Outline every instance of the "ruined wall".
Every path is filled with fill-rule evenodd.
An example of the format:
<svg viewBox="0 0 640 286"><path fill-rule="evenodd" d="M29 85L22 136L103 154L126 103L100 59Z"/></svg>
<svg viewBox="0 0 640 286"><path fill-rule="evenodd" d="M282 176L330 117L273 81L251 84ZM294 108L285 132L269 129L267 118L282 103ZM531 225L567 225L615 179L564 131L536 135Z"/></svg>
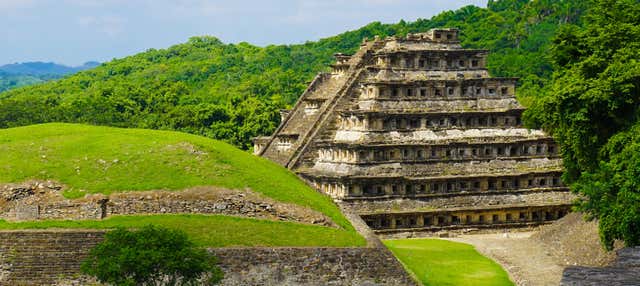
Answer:
<svg viewBox="0 0 640 286"><path fill-rule="evenodd" d="M225 279L221 285L416 285L406 273L400 264L386 248L217 248L211 250L219 259L221 266L225 272ZM0 285L82 285L91 280L79 275L80 261L85 258L89 250L103 238L104 233L100 231L41 231L0 231Z"/></svg>
<svg viewBox="0 0 640 286"><path fill-rule="evenodd" d="M214 249L213 251L219 257L226 275L223 285L368 285L416 285L406 273L398 261L385 248L244 248L230 249Z"/></svg>
<svg viewBox="0 0 640 286"><path fill-rule="evenodd" d="M217 189L213 191L209 190L205 187L176 192L140 192L116 193L109 196L109 200L106 206L106 216L117 215L178 213L217 214L286 221L292 221L327 226L337 227L335 223L327 216L319 212L293 204L282 203L255 193L249 190L239 191Z"/></svg>
<svg viewBox="0 0 640 286"><path fill-rule="evenodd" d="M232 190L213 187L197 187L179 191L146 191L114 193L108 196L100 194L89 195L79 199L65 199L62 195L63 187L53 182L44 182L33 181L20 184L8 184L0 187L0 219L15 221L53 219L67 219L71 220L92 219L100 219L114 215L157 214L217 214L285 221L292 221L311 224L336 227L335 223L328 217L320 212L293 204L279 202L250 190Z"/></svg>
<svg viewBox="0 0 640 286"><path fill-rule="evenodd" d="M0 285L52 285L61 277L70 277L77 276L81 261L87 256L88 250L94 246L102 239L104 232L100 231L82 231L0 231Z"/></svg>
<svg viewBox="0 0 640 286"><path fill-rule="evenodd" d="M560 285L566 286L583 285L590 285L597 286L602 285L617 286L640 285L640 246L633 248L625 248L618 251L618 257L612 265L607 267L594 267L572 266L565 268Z"/></svg>

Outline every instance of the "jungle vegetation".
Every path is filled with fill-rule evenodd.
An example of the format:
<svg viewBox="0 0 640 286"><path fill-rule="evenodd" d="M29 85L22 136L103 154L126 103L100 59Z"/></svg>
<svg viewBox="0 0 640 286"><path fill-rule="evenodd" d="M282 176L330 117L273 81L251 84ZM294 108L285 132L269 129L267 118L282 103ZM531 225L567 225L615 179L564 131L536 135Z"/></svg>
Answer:
<svg viewBox="0 0 640 286"><path fill-rule="evenodd" d="M640 245L640 0L598 0L589 2L590 9L583 18L583 25L563 25L553 40L550 53L554 71L551 81L542 88L525 115L532 127L540 127L552 134L561 146L565 168L564 181L571 184L572 190L582 195L578 208L598 220L601 238L606 247L611 248L615 240L623 240L627 246Z"/></svg>
<svg viewBox="0 0 640 286"><path fill-rule="evenodd" d="M489 1L487 9L468 5L455 11L447 11L431 18L393 24L372 23L359 29L314 42L292 45L274 45L259 47L246 43L226 44L211 36L193 37L185 43L159 50L153 49L131 56L105 63L97 67L56 81L10 90L0 94L0 128L4 128L49 122L63 122L183 131L225 141L244 149L251 149L251 137L270 134L279 124L279 109L291 107L316 73L327 70L335 52L353 53L364 38L383 37L391 35L403 36L410 32L423 32L436 27L456 27L462 30L462 45L468 48L484 48L490 50L489 68L493 76L522 76L522 97L534 96L539 85L550 77L553 69L547 55L552 37L562 24L578 22L584 9L584 1L575 0L557 1L500 0Z"/></svg>

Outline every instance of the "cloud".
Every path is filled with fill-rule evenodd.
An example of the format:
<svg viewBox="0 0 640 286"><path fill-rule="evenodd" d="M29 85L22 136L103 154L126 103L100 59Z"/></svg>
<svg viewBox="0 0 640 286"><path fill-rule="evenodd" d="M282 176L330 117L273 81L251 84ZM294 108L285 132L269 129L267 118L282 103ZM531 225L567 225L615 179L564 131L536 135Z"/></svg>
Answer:
<svg viewBox="0 0 640 286"><path fill-rule="evenodd" d="M90 29L92 29L113 38L117 36L123 32L127 22L125 18L114 16L83 16L78 18L76 22L81 26Z"/></svg>

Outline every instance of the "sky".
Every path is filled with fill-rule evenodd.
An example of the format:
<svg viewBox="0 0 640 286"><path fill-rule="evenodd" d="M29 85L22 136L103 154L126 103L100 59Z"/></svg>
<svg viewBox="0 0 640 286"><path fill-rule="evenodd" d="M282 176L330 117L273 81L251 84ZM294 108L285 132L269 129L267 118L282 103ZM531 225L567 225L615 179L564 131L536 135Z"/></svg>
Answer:
<svg viewBox="0 0 640 286"><path fill-rule="evenodd" d="M272 44L293 44L316 40L358 28L372 22L394 23L400 20L413 21L419 18L427 19L445 10L454 10L467 5L486 7L487 0L316 0L223 0L4 0L0 0L0 64L31 61L51 61L68 65L79 65L87 61L105 61L130 55L152 48L164 48L187 41L190 36L207 35L215 36L227 43L247 42L261 46Z"/></svg>

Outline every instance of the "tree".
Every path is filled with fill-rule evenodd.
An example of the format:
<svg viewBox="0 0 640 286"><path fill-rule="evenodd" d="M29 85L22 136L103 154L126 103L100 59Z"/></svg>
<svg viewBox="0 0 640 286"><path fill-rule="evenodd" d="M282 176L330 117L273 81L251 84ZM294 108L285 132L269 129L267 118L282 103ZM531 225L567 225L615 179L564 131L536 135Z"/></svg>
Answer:
<svg viewBox="0 0 640 286"><path fill-rule="evenodd" d="M531 126L540 127L551 133L562 147L563 160L565 168L564 181L572 186L573 190L584 196L578 207L592 218L599 218L599 230L603 243L610 249L615 239L622 239L627 246L640 245L640 185L638 178L640 167L638 155L640 140L640 2L636 0L592 0L582 26L563 26L553 41L551 55L555 68L552 81L525 114L525 119Z"/></svg>
<svg viewBox="0 0 640 286"><path fill-rule="evenodd" d="M191 242L183 231L148 225L136 231L131 231L121 228L116 229L107 233L104 240L91 250L89 256L81 265L81 272L96 277L100 282L116 285L210 285L217 284L222 278L222 272L216 265L216 258L205 250L198 248Z"/></svg>
<svg viewBox="0 0 640 286"><path fill-rule="evenodd" d="M593 216L599 218L599 227L601 239L606 246L610 249L616 239L622 239L628 246L640 245L640 123L629 131L622 132L612 137L602 151L609 160L600 162L600 166L596 171L584 173L576 183L574 189L589 198L581 202L580 208L588 211Z"/></svg>

